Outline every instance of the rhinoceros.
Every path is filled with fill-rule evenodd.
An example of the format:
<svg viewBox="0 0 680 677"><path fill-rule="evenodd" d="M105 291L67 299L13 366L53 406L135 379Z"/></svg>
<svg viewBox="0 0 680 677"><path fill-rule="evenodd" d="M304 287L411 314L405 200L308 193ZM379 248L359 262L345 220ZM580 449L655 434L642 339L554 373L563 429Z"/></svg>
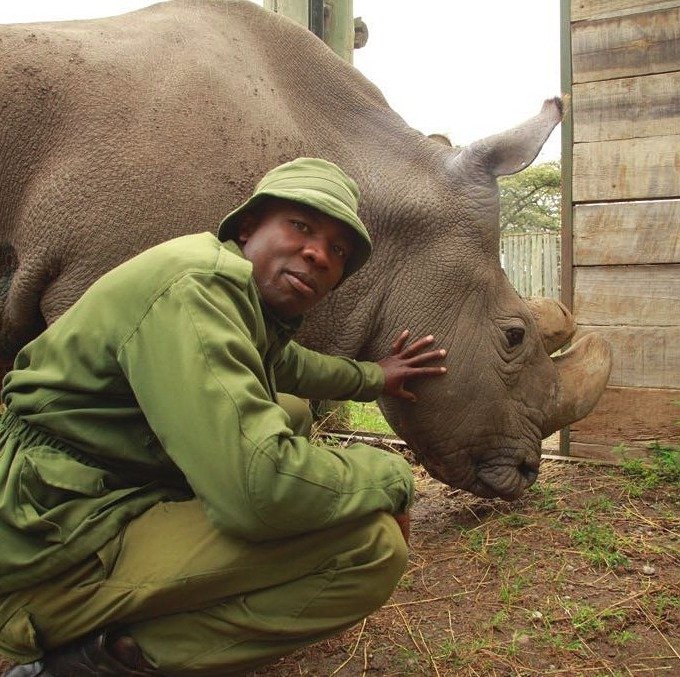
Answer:
<svg viewBox="0 0 680 677"><path fill-rule="evenodd" d="M499 205L497 177L519 171L531 163L561 116L560 101L548 99L536 116L516 128L458 149L446 147L411 128L389 107L378 89L307 30L250 2L175 0L109 19L5 26L0 28L0 347L5 360L70 306L97 277L134 254L161 241L193 231L213 231L221 217L248 196L257 180L270 168L298 156L319 156L338 163L357 181L362 192L361 215L376 242L370 264L334 292L305 322L299 339L312 348L361 359L381 359L400 330L407 326L416 336L431 332L448 352L446 377L412 383L418 402L381 401L386 418L435 478L483 497L516 498L537 478L542 437L589 413L606 385L610 366L608 343L591 333L556 358L550 355L569 340L576 326L566 309L556 302L520 299L504 274L499 261Z"/></svg>

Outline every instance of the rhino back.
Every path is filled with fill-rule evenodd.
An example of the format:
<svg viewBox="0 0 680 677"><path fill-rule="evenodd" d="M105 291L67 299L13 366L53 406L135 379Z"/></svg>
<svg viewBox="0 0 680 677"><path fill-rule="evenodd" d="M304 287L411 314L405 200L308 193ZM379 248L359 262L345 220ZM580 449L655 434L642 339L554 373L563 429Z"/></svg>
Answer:
<svg viewBox="0 0 680 677"><path fill-rule="evenodd" d="M21 295L25 310L13 312L15 325L20 313L40 313L49 323L70 306L95 279L130 256L163 240L189 232L213 230L220 217L249 194L257 179L271 167L298 155L320 155L341 163L351 174L366 175L370 150L386 132L396 138L412 131L388 107L378 90L310 33L290 21L247 2L202 2L186 0L159 4L137 12L108 19L8 26L0 29L0 136L0 163L5 180L0 193L0 245L10 248L18 266L2 275L12 281L1 308L4 332L13 325L7 309L11 294Z"/></svg>

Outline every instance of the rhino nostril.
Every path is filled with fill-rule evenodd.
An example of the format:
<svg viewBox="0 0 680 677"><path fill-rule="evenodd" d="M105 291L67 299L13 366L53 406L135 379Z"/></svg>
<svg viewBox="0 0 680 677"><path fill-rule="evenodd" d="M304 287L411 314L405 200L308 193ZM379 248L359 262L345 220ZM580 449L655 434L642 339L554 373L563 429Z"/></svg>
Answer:
<svg viewBox="0 0 680 677"><path fill-rule="evenodd" d="M522 462L518 468L519 473L524 477L528 484L533 484L537 478L538 474L538 471L536 467L526 462Z"/></svg>

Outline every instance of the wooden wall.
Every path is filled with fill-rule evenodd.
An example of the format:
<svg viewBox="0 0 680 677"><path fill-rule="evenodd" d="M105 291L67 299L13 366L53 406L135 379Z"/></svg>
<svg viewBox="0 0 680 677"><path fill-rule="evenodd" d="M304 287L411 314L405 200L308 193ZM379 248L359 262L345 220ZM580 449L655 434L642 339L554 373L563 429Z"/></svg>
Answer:
<svg viewBox="0 0 680 677"><path fill-rule="evenodd" d="M567 69L569 110L564 123L565 181L572 179L564 193L568 203L565 214L571 243L565 250L573 265L564 260L564 301L571 305L582 332L596 329L607 337L613 346L614 362L609 388L591 416L570 426L570 452L576 455L603 456L614 444L642 445L654 440L679 444L680 434L680 1L624 0L565 0L563 19L563 68Z"/></svg>

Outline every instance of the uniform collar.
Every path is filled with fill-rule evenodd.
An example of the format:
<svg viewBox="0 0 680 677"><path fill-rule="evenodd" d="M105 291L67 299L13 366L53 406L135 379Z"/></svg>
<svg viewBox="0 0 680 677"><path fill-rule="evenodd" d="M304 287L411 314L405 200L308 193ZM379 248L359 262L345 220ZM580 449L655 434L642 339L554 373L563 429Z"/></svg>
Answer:
<svg viewBox="0 0 680 677"><path fill-rule="evenodd" d="M253 278L253 283L255 287L262 312L268 326L272 328L276 336L281 342L285 343L289 341L302 324L303 318L301 315L290 320L284 320L276 315L262 299L259 289ZM222 244L227 250L245 260L245 256L236 241L232 240L226 240Z"/></svg>

